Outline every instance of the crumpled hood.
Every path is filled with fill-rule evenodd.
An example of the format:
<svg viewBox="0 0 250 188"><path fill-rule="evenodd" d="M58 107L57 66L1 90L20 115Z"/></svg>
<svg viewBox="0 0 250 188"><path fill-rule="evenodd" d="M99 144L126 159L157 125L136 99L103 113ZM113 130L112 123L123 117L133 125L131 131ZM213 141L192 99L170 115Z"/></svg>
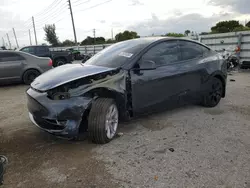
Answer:
<svg viewBox="0 0 250 188"><path fill-rule="evenodd" d="M31 83L31 87L40 91L46 91L74 80L78 79L97 74L113 70L115 70L115 68L111 68L98 66L79 64L65 64L67 65L60 66L50 70L44 73L38 77Z"/></svg>

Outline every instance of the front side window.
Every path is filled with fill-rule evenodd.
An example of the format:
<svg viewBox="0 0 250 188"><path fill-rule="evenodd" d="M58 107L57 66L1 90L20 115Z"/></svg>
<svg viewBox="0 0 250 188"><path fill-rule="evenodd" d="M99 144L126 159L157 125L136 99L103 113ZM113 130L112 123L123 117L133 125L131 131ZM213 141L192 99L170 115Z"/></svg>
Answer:
<svg viewBox="0 0 250 188"><path fill-rule="evenodd" d="M142 60L141 62L147 61L147 60L155 62L156 66L162 66L174 63L180 61L181 55L178 44L176 41L165 41L167 42L163 42L154 46L150 49L142 56Z"/></svg>
<svg viewBox="0 0 250 188"><path fill-rule="evenodd" d="M182 60L187 60L194 59L200 57L204 56L202 55L204 54L208 51L210 50L205 47L199 44L193 42L185 41L180 41L180 47L182 55Z"/></svg>
<svg viewBox="0 0 250 188"><path fill-rule="evenodd" d="M35 52L34 47L26 47L20 50L27 53L29 53L34 54L34 50Z"/></svg>

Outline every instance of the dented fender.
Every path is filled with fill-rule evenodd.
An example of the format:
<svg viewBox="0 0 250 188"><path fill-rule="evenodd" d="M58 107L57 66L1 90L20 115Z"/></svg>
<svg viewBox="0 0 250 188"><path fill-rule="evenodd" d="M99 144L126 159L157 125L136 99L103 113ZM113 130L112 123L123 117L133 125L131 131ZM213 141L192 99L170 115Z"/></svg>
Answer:
<svg viewBox="0 0 250 188"><path fill-rule="evenodd" d="M123 70L107 71L107 72L89 76L84 78L78 79L49 90L45 92L40 92L34 88L30 88L27 90L28 100L28 106L29 112L33 115L35 123L38 125L44 130L53 134L60 135L66 135L72 137L76 136L79 132L79 126L81 125L83 116L86 110L90 108L92 103L96 98L101 97L106 97L108 90L108 94L113 94L120 99L122 104L117 104L121 106L126 105L126 82L127 72ZM61 88L65 89L70 94L70 98L62 100L54 100L50 98L49 94L55 92L61 91ZM55 130L52 128L48 128L42 123L49 123L52 127L56 127L56 129L60 126L60 123L63 123L62 129Z"/></svg>

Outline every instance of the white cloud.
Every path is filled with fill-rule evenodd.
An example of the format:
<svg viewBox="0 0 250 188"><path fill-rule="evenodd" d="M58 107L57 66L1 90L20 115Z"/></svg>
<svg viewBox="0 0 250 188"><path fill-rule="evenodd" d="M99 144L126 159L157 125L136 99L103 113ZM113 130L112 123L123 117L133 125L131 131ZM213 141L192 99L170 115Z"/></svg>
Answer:
<svg viewBox="0 0 250 188"><path fill-rule="evenodd" d="M208 31L213 24L220 20L227 19L232 19L236 18L242 20L249 19L250 11L248 12L245 5L247 0L188 0L190 1L179 0L113 0L109 2L109 0L71 0L74 15L77 37L78 41L82 41L87 35L92 36L95 27L97 36L103 36L107 38L111 38L111 27L115 34L126 29L133 29L141 35L149 35L153 33L158 34L162 34L168 32L182 32L186 29L198 31ZM67 0L44 0L40 1L34 0L0 0L0 16L1 20L0 33L0 37L4 36L6 41L6 32L8 32L10 37L11 43L15 44L12 28L15 27L19 43L22 45L29 45L29 40L28 29L31 29L32 39L34 45L34 35L32 27L31 17L34 16L37 30L38 43L44 43L44 33L43 28L45 24L56 23L57 33L60 40L70 39L74 38L71 20L67 4ZM48 6L52 4L54 6Z"/></svg>

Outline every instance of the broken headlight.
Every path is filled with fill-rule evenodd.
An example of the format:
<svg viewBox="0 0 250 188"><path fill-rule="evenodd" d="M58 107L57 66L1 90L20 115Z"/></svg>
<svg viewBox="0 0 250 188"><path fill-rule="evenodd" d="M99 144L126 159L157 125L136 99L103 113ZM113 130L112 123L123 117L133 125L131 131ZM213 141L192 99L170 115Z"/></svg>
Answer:
<svg viewBox="0 0 250 188"><path fill-rule="evenodd" d="M56 100L62 100L69 99L70 98L70 94L67 92L58 92L54 93L51 97L51 99Z"/></svg>
<svg viewBox="0 0 250 188"><path fill-rule="evenodd" d="M71 97L69 92L69 88L68 85L65 84L65 85L58 87L55 88L51 90L47 91L47 95L48 93L47 97L53 100L65 100L70 98Z"/></svg>

